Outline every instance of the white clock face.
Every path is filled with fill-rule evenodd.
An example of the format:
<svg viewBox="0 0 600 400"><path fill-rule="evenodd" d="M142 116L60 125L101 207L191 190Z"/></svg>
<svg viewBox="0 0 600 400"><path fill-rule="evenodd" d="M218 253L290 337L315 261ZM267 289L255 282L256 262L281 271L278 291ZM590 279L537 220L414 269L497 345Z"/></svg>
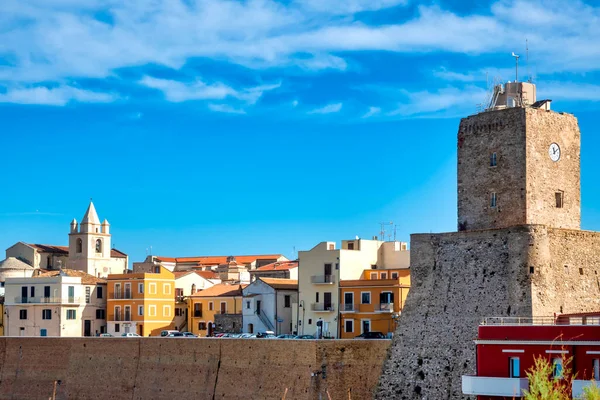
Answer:
<svg viewBox="0 0 600 400"><path fill-rule="evenodd" d="M557 162L560 158L560 153L561 151L559 145L555 143L552 143L549 148L549 155L552 161Z"/></svg>

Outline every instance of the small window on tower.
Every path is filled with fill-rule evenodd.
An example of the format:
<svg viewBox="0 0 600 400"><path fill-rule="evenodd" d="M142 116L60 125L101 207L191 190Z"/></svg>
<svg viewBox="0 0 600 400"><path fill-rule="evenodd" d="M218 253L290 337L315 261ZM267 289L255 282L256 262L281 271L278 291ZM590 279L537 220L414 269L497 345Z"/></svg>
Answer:
<svg viewBox="0 0 600 400"><path fill-rule="evenodd" d="M564 191L560 191L555 193L555 197L556 205L557 208L563 208Z"/></svg>
<svg viewBox="0 0 600 400"><path fill-rule="evenodd" d="M77 239L76 250L77 253L82 253L82 239L78 238L80 239Z"/></svg>
<svg viewBox="0 0 600 400"><path fill-rule="evenodd" d="M490 206L491 208L495 208L497 205L497 196L495 192L492 192L490 198Z"/></svg>
<svg viewBox="0 0 600 400"><path fill-rule="evenodd" d="M491 153L490 160L490 167L496 167L497 165L497 153L493 152L495 153Z"/></svg>
<svg viewBox="0 0 600 400"><path fill-rule="evenodd" d="M96 242L96 253L101 253L102 251L102 243L101 239L97 239Z"/></svg>

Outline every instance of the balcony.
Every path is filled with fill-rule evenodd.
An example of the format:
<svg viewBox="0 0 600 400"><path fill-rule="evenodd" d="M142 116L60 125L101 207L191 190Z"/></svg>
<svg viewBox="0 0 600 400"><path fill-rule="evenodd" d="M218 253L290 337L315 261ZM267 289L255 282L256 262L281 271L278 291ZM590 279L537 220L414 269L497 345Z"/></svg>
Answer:
<svg viewBox="0 0 600 400"><path fill-rule="evenodd" d="M394 303L380 303L376 309L377 312L392 313L394 310Z"/></svg>
<svg viewBox="0 0 600 400"><path fill-rule="evenodd" d="M335 277L332 275L315 275L311 276L311 283L314 284L331 284L335 283Z"/></svg>
<svg viewBox="0 0 600 400"><path fill-rule="evenodd" d="M572 385L572 398L575 399L581 398L584 392L583 391L585 387L591 387L595 385L598 385L598 383L590 380L573 380Z"/></svg>
<svg viewBox="0 0 600 400"><path fill-rule="evenodd" d="M350 303L351 304L343 303L345 304L340 304L340 311L343 312L358 312L359 310L359 305Z"/></svg>
<svg viewBox="0 0 600 400"><path fill-rule="evenodd" d="M467 376L462 376L462 390L463 394L468 395L493 396L508 397L510 398L523 396L523 390L529 389L528 378L513 378L491 377Z"/></svg>
<svg viewBox="0 0 600 400"><path fill-rule="evenodd" d="M66 298L60 297L23 297L19 296L14 298L14 303L27 304L76 304L80 303L80 297L64 297Z"/></svg>
<svg viewBox="0 0 600 400"><path fill-rule="evenodd" d="M315 312L333 312L334 308L333 304L316 303L312 303L311 306L311 310Z"/></svg>
<svg viewBox="0 0 600 400"><path fill-rule="evenodd" d="M123 294L124 293L115 292L113 295L112 299L118 299L116 300L125 299L132 299L132 295L131 293L127 293Z"/></svg>
<svg viewBox="0 0 600 400"><path fill-rule="evenodd" d="M120 322L122 321L127 322L131 321L131 314L129 313L117 313L115 314L114 315L112 321Z"/></svg>

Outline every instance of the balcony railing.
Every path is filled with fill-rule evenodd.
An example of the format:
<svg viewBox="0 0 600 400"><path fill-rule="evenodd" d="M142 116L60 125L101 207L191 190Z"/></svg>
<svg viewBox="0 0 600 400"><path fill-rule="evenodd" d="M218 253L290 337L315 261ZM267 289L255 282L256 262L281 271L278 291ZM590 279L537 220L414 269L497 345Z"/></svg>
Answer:
<svg viewBox="0 0 600 400"><path fill-rule="evenodd" d="M331 284L335 283L335 277L332 275L315 275L311 276L311 283L316 284Z"/></svg>
<svg viewBox="0 0 600 400"><path fill-rule="evenodd" d="M131 321L131 314L129 313L115 313L113 316L112 322L113 321L118 321L116 322L122 321L126 321L124 322Z"/></svg>
<svg viewBox="0 0 600 400"><path fill-rule="evenodd" d="M528 378L516 378L494 377L462 376L462 392L466 395L493 396L498 396L511 398L523 396L523 390L529 390L529 385Z"/></svg>
<svg viewBox="0 0 600 400"><path fill-rule="evenodd" d="M578 399L582 397L584 393L584 388L595 386L593 385L600 386L598 383L590 380L573 380L572 383L572 398L574 399Z"/></svg>
<svg viewBox="0 0 600 400"><path fill-rule="evenodd" d="M115 292L112 298L115 299L131 299L133 298L131 293L123 293Z"/></svg>
<svg viewBox="0 0 600 400"><path fill-rule="evenodd" d="M359 308L358 304L348 303L344 303L340 305L340 311L344 312L354 312L359 310Z"/></svg>
<svg viewBox="0 0 600 400"><path fill-rule="evenodd" d="M390 313L394 311L394 304L392 303L380 303L376 311L381 312L388 312Z"/></svg>
<svg viewBox="0 0 600 400"><path fill-rule="evenodd" d="M70 304L75 304L80 303L80 297L25 297L19 296L15 298L15 303L43 304L59 304L63 303Z"/></svg>
<svg viewBox="0 0 600 400"><path fill-rule="evenodd" d="M311 306L311 310L317 312L330 312L334 311L334 305L332 304L318 303L312 303Z"/></svg>

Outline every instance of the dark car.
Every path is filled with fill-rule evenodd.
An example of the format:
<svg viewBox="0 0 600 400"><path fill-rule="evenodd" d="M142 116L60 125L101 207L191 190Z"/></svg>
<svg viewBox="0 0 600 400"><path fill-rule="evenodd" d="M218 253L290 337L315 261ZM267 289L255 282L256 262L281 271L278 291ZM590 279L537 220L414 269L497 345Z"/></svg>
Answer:
<svg viewBox="0 0 600 400"><path fill-rule="evenodd" d="M308 339L313 340L316 338L312 335L299 335L298 337L297 335L295 339Z"/></svg>
<svg viewBox="0 0 600 400"><path fill-rule="evenodd" d="M386 339L386 336L381 332L366 332L362 334L355 337L358 339Z"/></svg>
<svg viewBox="0 0 600 400"><path fill-rule="evenodd" d="M185 337L185 335L183 333L179 332L172 332L168 334L164 337Z"/></svg>
<svg viewBox="0 0 600 400"><path fill-rule="evenodd" d="M198 336L190 332L183 332L183 334L182 332L183 336L188 337L198 337Z"/></svg>

